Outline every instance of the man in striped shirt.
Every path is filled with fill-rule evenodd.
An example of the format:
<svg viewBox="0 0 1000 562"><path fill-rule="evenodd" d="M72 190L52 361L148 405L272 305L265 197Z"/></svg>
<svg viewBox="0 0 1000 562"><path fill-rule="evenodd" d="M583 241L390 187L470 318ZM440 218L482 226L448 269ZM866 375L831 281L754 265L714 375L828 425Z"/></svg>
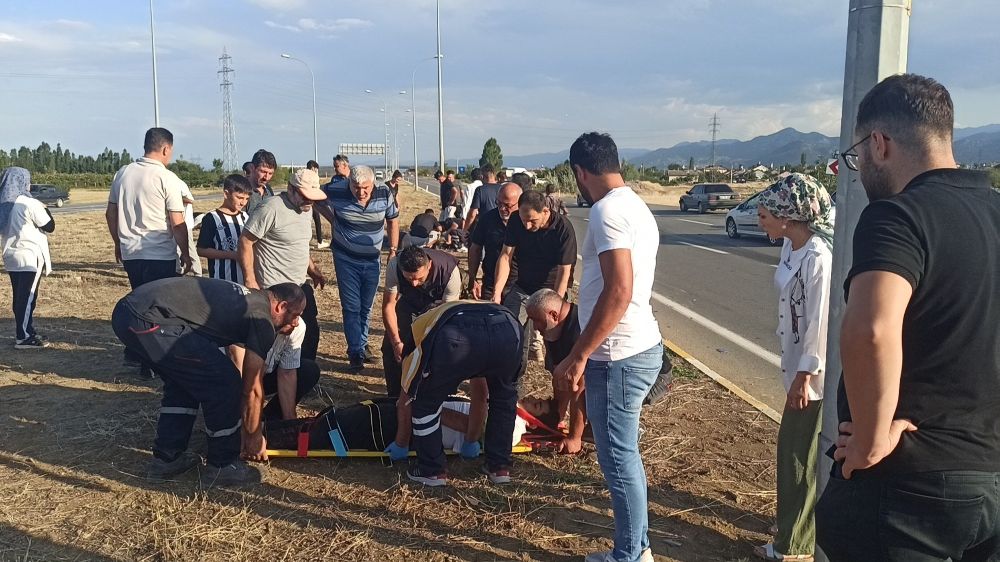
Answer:
<svg viewBox="0 0 1000 562"><path fill-rule="evenodd" d="M320 211L332 224L332 251L342 309L344 329L348 345L348 356L351 372L361 371L364 363L374 360L368 341L370 314L379 284L381 248L387 231L389 239L389 259L395 255L399 238L398 208L391 192L386 185L376 186L374 172L369 166L353 166L350 171L348 190L329 190L326 205L319 205Z"/></svg>

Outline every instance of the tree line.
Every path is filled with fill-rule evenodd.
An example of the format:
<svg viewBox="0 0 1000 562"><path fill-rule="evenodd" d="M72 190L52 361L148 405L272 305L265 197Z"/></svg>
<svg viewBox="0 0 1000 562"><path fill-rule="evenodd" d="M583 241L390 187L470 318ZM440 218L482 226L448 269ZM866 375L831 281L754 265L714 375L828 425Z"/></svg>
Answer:
<svg viewBox="0 0 1000 562"><path fill-rule="evenodd" d="M33 149L25 146L7 151L0 149L0 168L5 168L11 166L23 167L34 173L114 173L122 166L133 162L133 158L125 148L118 152L106 148L97 156L77 154L62 148L58 142L54 150L48 142L42 142L38 147Z"/></svg>

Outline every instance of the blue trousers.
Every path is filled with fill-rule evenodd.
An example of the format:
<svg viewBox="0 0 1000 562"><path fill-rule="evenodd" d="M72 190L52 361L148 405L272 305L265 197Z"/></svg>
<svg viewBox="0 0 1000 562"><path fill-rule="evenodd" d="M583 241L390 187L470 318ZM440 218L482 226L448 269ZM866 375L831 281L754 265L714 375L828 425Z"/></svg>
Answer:
<svg viewBox="0 0 1000 562"><path fill-rule="evenodd" d="M375 296L379 286L380 260L378 256L368 259L356 258L340 252L332 254L341 302L344 330L348 348L348 358L354 358L364 354L368 339L371 311Z"/></svg>

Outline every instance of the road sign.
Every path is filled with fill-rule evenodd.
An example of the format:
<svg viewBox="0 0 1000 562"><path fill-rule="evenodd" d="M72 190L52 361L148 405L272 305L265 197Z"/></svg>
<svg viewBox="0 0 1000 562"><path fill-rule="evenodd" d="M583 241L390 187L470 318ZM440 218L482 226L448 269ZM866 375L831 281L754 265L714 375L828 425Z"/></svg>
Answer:
<svg viewBox="0 0 1000 562"><path fill-rule="evenodd" d="M827 164L826 171L826 175L832 175L837 176L839 169L839 159L833 158L835 159L829 159Z"/></svg>
<svg viewBox="0 0 1000 562"><path fill-rule="evenodd" d="M346 155L382 155L386 154L386 145L382 144L356 143L340 143L338 153Z"/></svg>
<svg viewBox="0 0 1000 562"><path fill-rule="evenodd" d="M464 174L466 171L466 167L464 166L459 166L458 170L460 174Z"/></svg>

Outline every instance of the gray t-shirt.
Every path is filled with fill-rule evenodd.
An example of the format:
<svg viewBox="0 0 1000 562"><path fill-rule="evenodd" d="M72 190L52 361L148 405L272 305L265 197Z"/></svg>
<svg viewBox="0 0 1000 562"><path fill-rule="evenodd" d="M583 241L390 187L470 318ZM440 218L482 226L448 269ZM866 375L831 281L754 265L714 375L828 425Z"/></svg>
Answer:
<svg viewBox="0 0 1000 562"><path fill-rule="evenodd" d="M306 282L308 270L312 220L312 212L303 212L289 202L286 192L277 196L266 198L250 217L244 228L244 232L248 232L259 239L254 245L255 274L258 285L262 288L285 282L300 284Z"/></svg>
<svg viewBox="0 0 1000 562"><path fill-rule="evenodd" d="M146 157L142 157L118 171L113 180L108 201L116 206L121 253L124 260L175 260L177 256L177 247L170 224L169 213L174 212L183 213L185 208L182 199L183 182L160 162Z"/></svg>

